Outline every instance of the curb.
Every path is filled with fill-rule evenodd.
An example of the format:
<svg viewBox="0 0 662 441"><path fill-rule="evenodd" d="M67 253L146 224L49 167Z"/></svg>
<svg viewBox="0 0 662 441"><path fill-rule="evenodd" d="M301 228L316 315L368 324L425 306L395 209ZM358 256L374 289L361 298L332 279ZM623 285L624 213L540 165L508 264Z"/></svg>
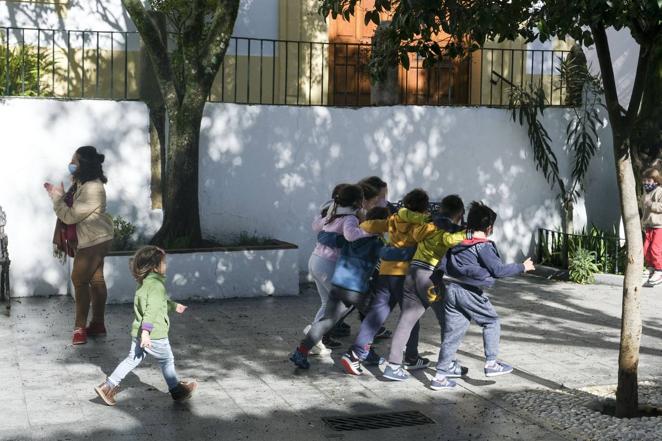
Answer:
<svg viewBox="0 0 662 441"><path fill-rule="evenodd" d="M550 280L563 281L568 281L569 271L567 270L561 269L554 267L542 265L536 265L536 270L529 274ZM622 275L600 273L595 275L595 281L592 285L600 285L622 287L624 282L624 276Z"/></svg>

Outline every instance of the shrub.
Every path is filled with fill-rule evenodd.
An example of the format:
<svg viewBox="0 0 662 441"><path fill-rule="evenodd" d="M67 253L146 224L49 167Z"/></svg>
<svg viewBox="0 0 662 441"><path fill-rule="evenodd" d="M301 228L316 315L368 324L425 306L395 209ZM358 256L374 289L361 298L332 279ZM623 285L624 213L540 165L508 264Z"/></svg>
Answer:
<svg viewBox="0 0 662 441"><path fill-rule="evenodd" d="M600 269L596 263L596 253L593 251L589 251L583 248L576 248L573 252L569 260L569 277L570 281L580 284L587 284L594 283L595 279L595 274L599 273Z"/></svg>
<svg viewBox="0 0 662 441"><path fill-rule="evenodd" d="M115 251L123 251L130 250L134 244L133 237L136 231L136 227L131 223L120 216L117 216L112 218L114 227L114 237L112 245L112 249Z"/></svg>

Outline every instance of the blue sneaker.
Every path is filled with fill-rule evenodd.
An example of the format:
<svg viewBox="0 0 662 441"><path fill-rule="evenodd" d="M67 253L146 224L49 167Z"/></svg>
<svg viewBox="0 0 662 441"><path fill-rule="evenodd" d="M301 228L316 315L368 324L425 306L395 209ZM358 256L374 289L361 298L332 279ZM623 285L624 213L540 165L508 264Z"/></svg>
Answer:
<svg viewBox="0 0 662 441"><path fill-rule="evenodd" d="M362 363L366 366L378 366L384 363L385 359L377 354L372 347L371 347L369 352L366 358Z"/></svg>
<svg viewBox="0 0 662 441"><path fill-rule="evenodd" d="M434 390L439 390L452 389L458 385L455 381L451 380L444 376L440 378L435 376L432 380L430 384L430 388Z"/></svg>
<svg viewBox="0 0 662 441"><path fill-rule="evenodd" d="M449 368L441 371L444 375L449 378L459 378L468 374L469 369L460 365L459 361L455 360L451 364Z"/></svg>
<svg viewBox="0 0 662 441"><path fill-rule="evenodd" d="M505 363L497 360L494 364L490 365L486 365L484 369L485 376L490 377L508 374L513 371L513 367Z"/></svg>
<svg viewBox="0 0 662 441"><path fill-rule="evenodd" d="M389 365L387 365L383 374L383 377L389 380L396 381L404 381L410 377L402 367L393 368Z"/></svg>
<svg viewBox="0 0 662 441"><path fill-rule="evenodd" d="M296 349L292 354L289 359L291 361L299 368L304 369L309 369L310 365L308 361L307 356L302 353L299 349Z"/></svg>

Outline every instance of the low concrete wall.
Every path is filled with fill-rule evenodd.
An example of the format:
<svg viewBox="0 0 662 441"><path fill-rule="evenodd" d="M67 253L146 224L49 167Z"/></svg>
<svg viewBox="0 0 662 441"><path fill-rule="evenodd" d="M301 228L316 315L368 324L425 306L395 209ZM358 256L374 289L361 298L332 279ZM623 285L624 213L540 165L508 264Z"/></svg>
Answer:
<svg viewBox="0 0 662 441"><path fill-rule="evenodd" d="M299 287L298 249L293 245L285 248L190 252L186 253L177 252L168 254L167 261L168 265L166 286L169 294L173 300L190 300L269 296L298 295ZM108 303L133 303L136 284L129 270L130 255L111 255L106 258L104 272L108 289ZM73 289L70 285L70 293Z"/></svg>

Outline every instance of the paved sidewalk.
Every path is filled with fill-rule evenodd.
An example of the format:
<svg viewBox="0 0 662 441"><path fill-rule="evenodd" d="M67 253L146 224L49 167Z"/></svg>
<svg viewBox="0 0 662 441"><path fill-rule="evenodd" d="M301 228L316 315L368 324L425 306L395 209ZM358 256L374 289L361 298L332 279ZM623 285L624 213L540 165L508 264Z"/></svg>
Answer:
<svg viewBox="0 0 662 441"><path fill-rule="evenodd" d="M316 292L308 287L300 297L235 300L191 304L186 314L172 318L171 339L180 376L201 382L197 395L185 404L174 404L168 395L157 364L147 361L124 380L116 408L103 406L92 390L128 352L131 305L112 305L108 309L109 336L78 347L71 347L72 301L65 297L14 300L10 317L0 315L0 440L44 439L49 440L193 440L202 439L237 440L407 440L555 440L574 439L562 431L545 428L529 414L524 414L503 397L505 393L534 389L551 391L561 384L570 387L616 384L621 295L621 288L606 286L581 286L529 277L499 283L491 297L502 318L501 358L516 366L516 374L487 380L482 373L482 340L479 327L472 325L458 357L470 369L469 378L460 380L458 390L434 392L427 387L434 371L422 371L405 383L383 382L376 367L361 377L346 376L337 365L338 350L331 359L313 357L310 372L295 371L287 358L319 304ZM662 372L662 299L660 290L644 290L641 303L644 322L640 368L640 379L659 377ZM353 432L333 432L321 422L321 417L397 411L419 410L436 423L414 427ZM424 315L420 352L436 360L439 336L433 313ZM379 343L378 352L387 353L390 340ZM351 317L352 336L358 328L357 317ZM391 329L395 326L396 314L388 320Z"/></svg>

